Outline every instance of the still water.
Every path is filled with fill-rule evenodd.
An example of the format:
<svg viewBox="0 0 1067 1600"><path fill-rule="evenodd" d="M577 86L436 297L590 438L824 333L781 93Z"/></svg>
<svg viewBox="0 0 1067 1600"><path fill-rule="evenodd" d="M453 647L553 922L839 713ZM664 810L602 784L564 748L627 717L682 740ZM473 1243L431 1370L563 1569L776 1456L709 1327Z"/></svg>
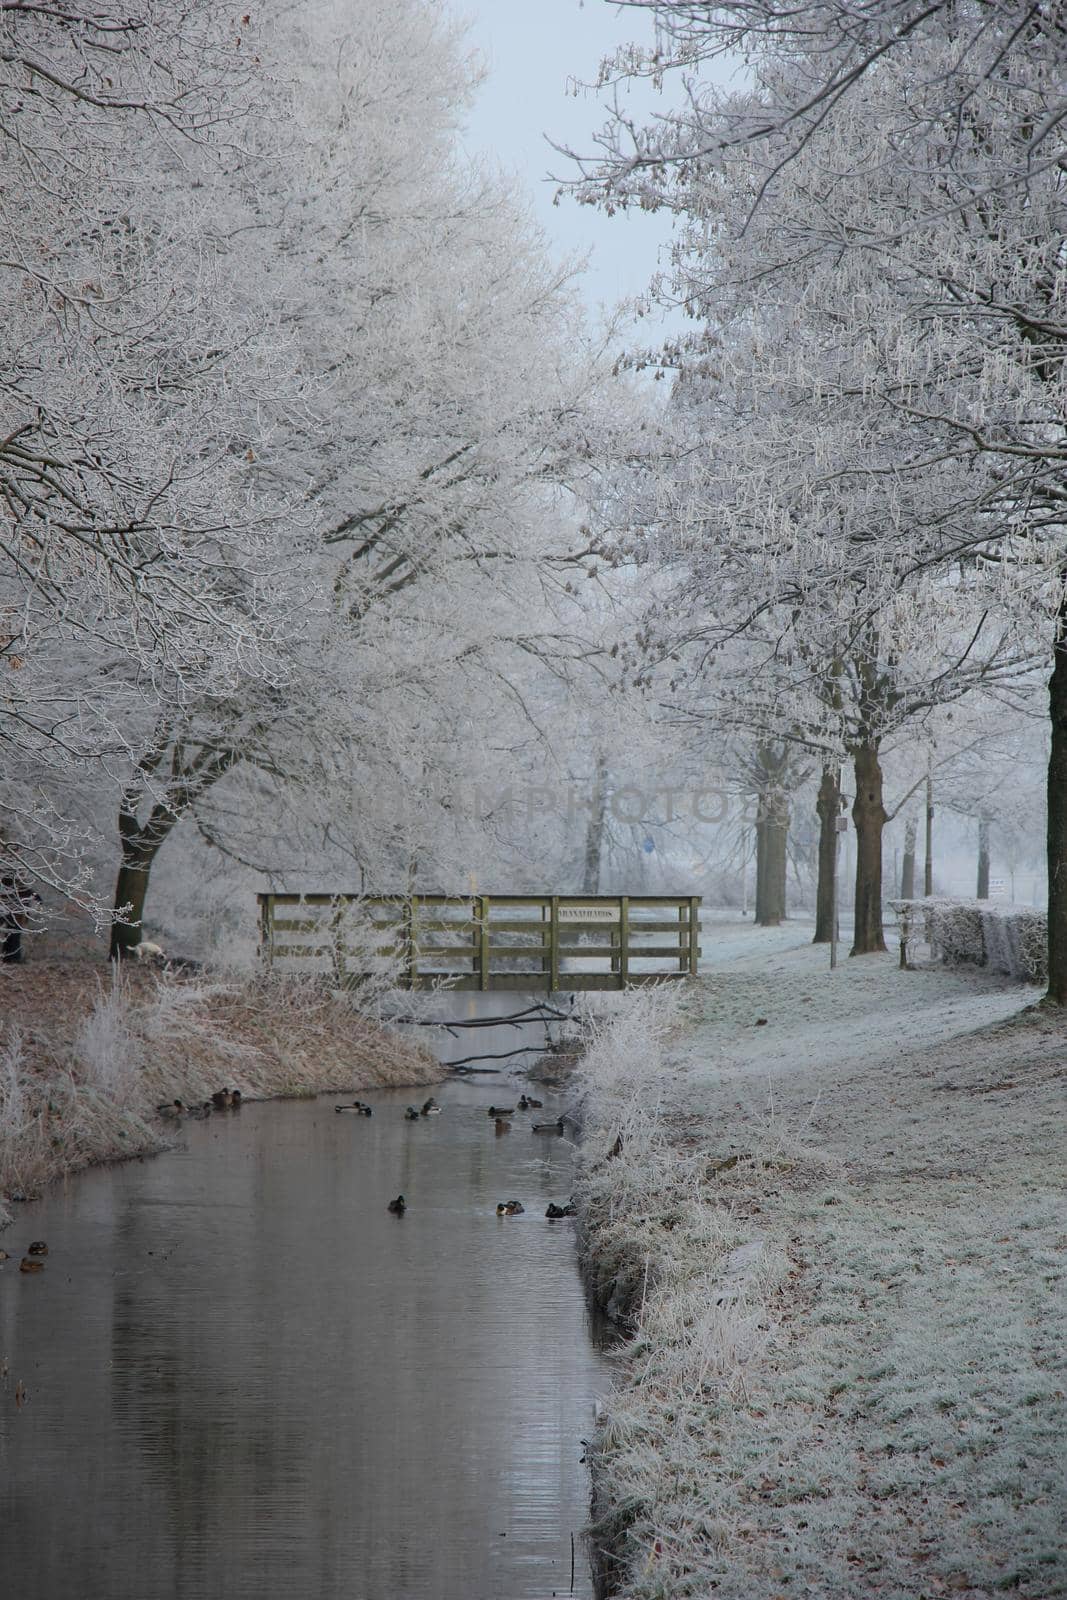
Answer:
<svg viewBox="0 0 1067 1600"><path fill-rule="evenodd" d="M579 1533L588 1515L589 1485L581 1444L606 1377L577 1272L571 1221L547 1222L544 1208L569 1196L572 1152L565 1140L533 1135L518 1112L512 1133L497 1136L484 1108L495 1100L513 1106L526 1081L481 1077L435 1088L443 1115L407 1123L402 1109L431 1091L363 1091L376 1113L369 1119L335 1114L336 1097L257 1104L186 1127L184 1150L83 1175L19 1213L0 1241L12 1256L0 1273L0 1563L0 1596L30 1600L536 1600L593 1593ZM445 1058L513 1046L515 1035L486 1030L451 1042ZM17 1258L32 1238L49 1242L45 1272L21 1276ZM526 1214L498 1219L495 1204L516 1196ZM563 1107L552 1093L536 1089L547 1121ZM401 1218L385 1207L401 1191L409 1205ZM577 1555L571 1589L571 1532Z"/></svg>

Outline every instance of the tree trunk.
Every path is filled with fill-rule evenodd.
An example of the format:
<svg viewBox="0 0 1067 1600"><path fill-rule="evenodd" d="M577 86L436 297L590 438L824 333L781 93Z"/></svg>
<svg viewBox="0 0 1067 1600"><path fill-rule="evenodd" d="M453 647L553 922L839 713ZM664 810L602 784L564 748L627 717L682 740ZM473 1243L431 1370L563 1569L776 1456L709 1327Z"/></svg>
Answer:
<svg viewBox="0 0 1067 1600"><path fill-rule="evenodd" d="M1067 1006L1067 591L1066 587L1056 618L1053 670L1049 682L1051 738L1047 793L1048 931L1048 953L1049 973L1046 1003Z"/></svg>
<svg viewBox="0 0 1067 1600"><path fill-rule="evenodd" d="M840 791L837 770L826 766L822 772L816 805L816 809L820 822L816 911L816 923L813 943L830 943L833 935L834 899L834 883L838 837L837 822L840 812Z"/></svg>
<svg viewBox="0 0 1067 1600"><path fill-rule="evenodd" d="M755 922L761 926L778 926L786 915L788 812L785 796L780 790L770 789L759 794L756 828L756 849L757 857Z"/></svg>
<svg viewBox="0 0 1067 1600"><path fill-rule="evenodd" d="M149 819L143 826L138 823L132 791L119 808L119 832L121 843L121 859L115 889L114 912L122 914L123 920L112 922L110 939L109 960L118 961L128 958L143 936L143 916L152 865L160 847L179 817L160 806L154 807Z"/></svg>
<svg viewBox="0 0 1067 1600"><path fill-rule="evenodd" d="M586 829L583 869L582 893L595 896L599 893L602 854L607 802L607 766L603 757L598 755L591 810Z"/></svg>
<svg viewBox="0 0 1067 1600"><path fill-rule="evenodd" d="M990 891L990 819L984 816L979 818L977 876L976 898L988 900Z"/></svg>
<svg viewBox="0 0 1067 1600"><path fill-rule="evenodd" d="M123 913L126 921L112 923L110 942L109 959L120 960L129 956L142 937L142 918L149 882L152 858L137 864L124 860L120 866L116 883L114 906L116 912L125 907L130 908Z"/></svg>
<svg viewBox="0 0 1067 1600"><path fill-rule="evenodd" d="M905 821L905 838L900 881L900 899L911 899L915 897L915 877L917 830L917 818L911 817Z"/></svg>
<svg viewBox="0 0 1067 1600"><path fill-rule="evenodd" d="M928 898L933 895L933 824L934 814L932 776L928 775L926 781L925 838L924 895Z"/></svg>
<svg viewBox="0 0 1067 1600"><path fill-rule="evenodd" d="M882 835L887 816L883 803L883 780L877 741L869 741L856 748L853 754L856 790L853 812L857 843L854 940L851 956L886 951L882 919Z"/></svg>

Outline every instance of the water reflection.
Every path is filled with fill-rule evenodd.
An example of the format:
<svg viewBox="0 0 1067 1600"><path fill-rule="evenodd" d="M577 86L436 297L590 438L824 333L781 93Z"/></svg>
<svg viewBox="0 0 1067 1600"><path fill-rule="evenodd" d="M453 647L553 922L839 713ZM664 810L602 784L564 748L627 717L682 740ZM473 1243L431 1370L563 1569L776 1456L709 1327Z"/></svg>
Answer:
<svg viewBox="0 0 1067 1600"><path fill-rule="evenodd" d="M46 1273L24 1279L12 1260L0 1272L0 1352L11 1372L0 1399L0 1592L31 1600L229 1596L321 1600L534 1600L570 1593L570 1536L587 1518L588 1484L579 1446L602 1378L574 1260L571 1224L544 1221L545 1205L569 1194L571 1154L564 1142L531 1137L523 1118L501 1139L484 1113L500 1080L443 1085L441 1118L404 1122L408 1093L375 1094L373 1119L335 1116L334 1099L255 1106L187 1129L188 1149L159 1159L87 1174L18 1218L3 1243L14 1255L31 1235L50 1241ZM528 1207L524 1217L497 1218L495 1204L516 1195ZM410 1207L402 1219L387 1214L386 1201L402 1190ZM592 1593L579 1555L574 1594ZM12 1387L21 1377L30 1400L17 1412ZM558 1114L546 1092L543 1118Z"/></svg>

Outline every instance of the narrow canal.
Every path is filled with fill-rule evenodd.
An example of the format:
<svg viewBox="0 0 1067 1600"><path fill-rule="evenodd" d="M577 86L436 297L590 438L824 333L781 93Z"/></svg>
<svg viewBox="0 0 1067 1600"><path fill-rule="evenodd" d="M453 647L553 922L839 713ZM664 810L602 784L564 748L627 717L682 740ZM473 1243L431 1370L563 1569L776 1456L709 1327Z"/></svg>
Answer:
<svg viewBox="0 0 1067 1600"><path fill-rule="evenodd" d="M606 1374L578 1275L571 1222L546 1221L545 1207L570 1195L573 1152L564 1138L531 1134L530 1122L558 1117L564 1101L524 1080L506 1076L450 1081L434 1091L443 1114L407 1122L403 1108L426 1091L365 1092L372 1118L335 1114L336 1097L256 1104L183 1129L183 1150L85 1174L19 1213L0 1241L13 1257L0 1270L0 1595L26 1600L424 1600L536 1600L593 1593L579 1532L588 1516L589 1482L581 1451ZM485 1028L449 1039L445 1059L515 1048L516 1033ZM514 1115L511 1133L497 1133L485 1107L515 1103L524 1086L545 1102L541 1112ZM49 1243L44 1273L26 1277L16 1265L31 1238ZM498 1201L520 1199L524 1215L497 1217ZM402 1191L409 1209L397 1218L386 1203Z"/></svg>

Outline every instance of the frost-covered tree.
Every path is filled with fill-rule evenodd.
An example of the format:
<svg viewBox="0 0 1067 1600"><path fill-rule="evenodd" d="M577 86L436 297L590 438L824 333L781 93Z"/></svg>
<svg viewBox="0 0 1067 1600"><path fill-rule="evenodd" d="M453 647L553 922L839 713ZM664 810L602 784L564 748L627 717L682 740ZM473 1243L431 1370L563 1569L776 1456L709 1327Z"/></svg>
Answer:
<svg viewBox="0 0 1067 1600"><path fill-rule="evenodd" d="M262 86L253 41L240 38L229 9L207 0L167 7L145 1L130 8L6 4L0 14L0 133L4 140L0 201L5 247L0 265L0 381L4 418L0 431L0 734L5 756L0 784L0 853L44 882L100 903L78 862L85 831L72 822L72 792L89 785L119 786L151 765L160 710L280 675L274 620L294 554L279 548L279 529L292 527L292 509L254 487L249 466L263 445L262 405L293 385L255 293L237 286L219 248L208 190L235 130L245 125Z"/></svg>
<svg viewBox="0 0 1067 1600"><path fill-rule="evenodd" d="M1053 640L1052 747L1049 781L1051 996L1067 1000L1067 768L1065 588L1062 552L1064 193L1054 133L1063 113L1064 28L1060 13L1027 7L863 7L835 40L836 7L804 6L784 15L770 8L659 6L661 68L674 60L688 77L683 107L646 131L616 126L585 193L670 207L689 221L677 251L677 293L698 315L719 296L757 308L764 350L787 399L799 387L817 407L866 413L875 450L837 457L835 476L899 509L893 578L942 572L944 596L963 627L959 573L981 577L988 603L1018 614L1023 635L1042 614ZM730 96L702 81L699 63L726 40L735 24L750 28L752 85ZM805 465L797 451L797 494L829 483L826 457ZM779 359L783 306L794 360ZM772 379L762 359L757 379L765 389Z"/></svg>

